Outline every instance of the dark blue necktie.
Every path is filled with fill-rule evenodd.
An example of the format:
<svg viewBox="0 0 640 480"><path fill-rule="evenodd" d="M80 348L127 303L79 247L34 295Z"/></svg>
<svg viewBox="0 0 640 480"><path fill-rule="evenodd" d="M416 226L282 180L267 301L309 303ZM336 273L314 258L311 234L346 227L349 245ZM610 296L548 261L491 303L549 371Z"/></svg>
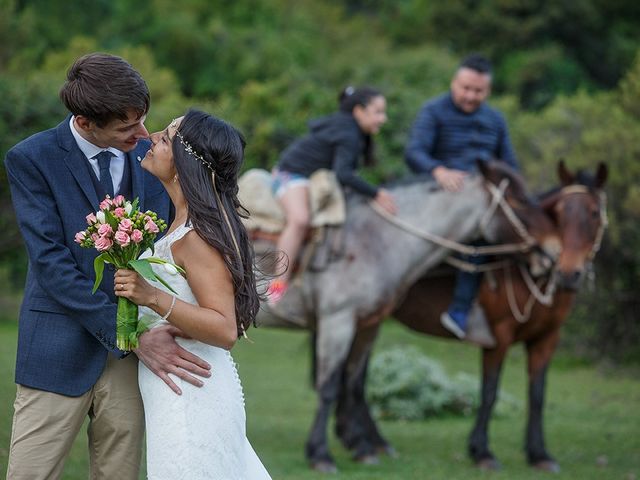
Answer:
<svg viewBox="0 0 640 480"><path fill-rule="evenodd" d="M109 169L112 156L114 156L113 152L107 151L103 151L93 157L98 160L99 170L99 183L103 188L106 194L107 194L112 198L114 198L114 193L112 177Z"/></svg>

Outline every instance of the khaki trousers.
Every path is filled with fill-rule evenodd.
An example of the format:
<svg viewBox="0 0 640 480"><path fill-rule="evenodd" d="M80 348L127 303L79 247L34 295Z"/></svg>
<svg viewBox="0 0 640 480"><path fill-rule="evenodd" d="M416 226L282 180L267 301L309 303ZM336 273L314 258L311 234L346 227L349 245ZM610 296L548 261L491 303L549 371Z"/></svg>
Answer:
<svg viewBox="0 0 640 480"><path fill-rule="evenodd" d="M89 478L93 480L138 480L144 431L144 413L137 380L138 361L133 353L121 361L109 354L104 372L93 387L80 397L71 397L18 385L14 408L14 414L7 475L7 480L49 480L61 478L65 460L86 417L89 416L88 437L90 468Z"/></svg>

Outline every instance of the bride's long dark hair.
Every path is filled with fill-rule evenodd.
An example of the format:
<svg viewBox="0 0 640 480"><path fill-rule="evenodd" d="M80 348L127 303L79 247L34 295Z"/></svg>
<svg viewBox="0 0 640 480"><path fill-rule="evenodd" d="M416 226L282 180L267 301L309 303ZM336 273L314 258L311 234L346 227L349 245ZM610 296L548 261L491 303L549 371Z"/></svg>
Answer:
<svg viewBox="0 0 640 480"><path fill-rule="evenodd" d="M244 157L245 142L241 134L232 126L222 120L201 111L189 110L183 119L178 130L180 135L175 134L172 146L175 166L188 208L188 220L200 237L221 253L231 274L234 287L236 319L239 337L254 321L259 308L259 296L256 289L254 266L254 253L241 218L249 215L238 199L238 176ZM187 149L188 144L192 149L191 153Z"/></svg>

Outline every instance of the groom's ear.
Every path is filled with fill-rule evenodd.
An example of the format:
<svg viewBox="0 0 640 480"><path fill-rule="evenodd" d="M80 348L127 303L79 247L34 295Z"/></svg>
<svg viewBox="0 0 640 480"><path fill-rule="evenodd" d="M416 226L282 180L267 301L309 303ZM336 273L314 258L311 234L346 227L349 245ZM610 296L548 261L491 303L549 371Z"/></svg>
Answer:
<svg viewBox="0 0 640 480"><path fill-rule="evenodd" d="M92 132L95 127L95 122L84 116L80 115L76 116L75 117L75 123L77 127L83 131L83 132L88 133Z"/></svg>

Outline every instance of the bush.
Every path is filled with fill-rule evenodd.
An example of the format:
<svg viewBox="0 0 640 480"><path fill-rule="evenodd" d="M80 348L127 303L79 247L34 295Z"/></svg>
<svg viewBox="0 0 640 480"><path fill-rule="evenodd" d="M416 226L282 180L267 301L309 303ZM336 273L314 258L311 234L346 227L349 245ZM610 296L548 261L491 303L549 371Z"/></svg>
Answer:
<svg viewBox="0 0 640 480"><path fill-rule="evenodd" d="M477 379L467 374L459 373L452 377L447 375L440 363L424 355L416 348L395 347L375 355L370 363L367 393L374 415L388 419L417 420L442 415L470 415L479 406L479 387ZM501 394L500 398L505 401L498 403L497 414L505 413L506 409L517 405L515 399L507 394Z"/></svg>

